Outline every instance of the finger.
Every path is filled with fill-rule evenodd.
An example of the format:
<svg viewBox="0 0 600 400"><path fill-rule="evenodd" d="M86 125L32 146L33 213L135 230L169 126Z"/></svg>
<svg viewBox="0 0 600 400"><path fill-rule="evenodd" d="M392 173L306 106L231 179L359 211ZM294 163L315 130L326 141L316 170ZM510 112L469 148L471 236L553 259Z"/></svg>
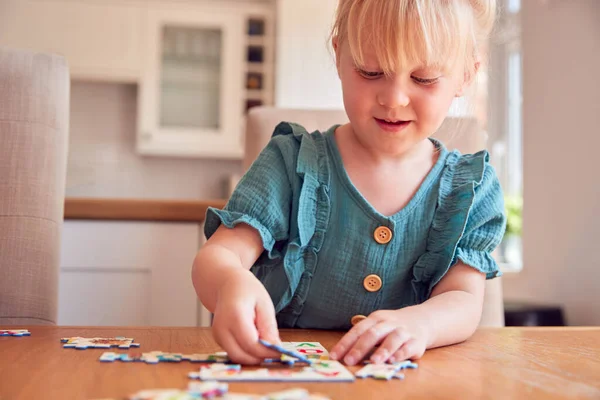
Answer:
<svg viewBox="0 0 600 400"><path fill-rule="evenodd" d="M266 301L257 303L256 312L255 323L259 338L273 344L281 344L274 308L269 299L268 304ZM278 352L267 348L262 345L259 345L260 349L260 356L264 358L272 358L281 356Z"/></svg>
<svg viewBox="0 0 600 400"><path fill-rule="evenodd" d="M255 359L262 360L269 357L274 357L274 353L270 350L266 348L258 342L259 335L254 322L254 317L249 320L245 318L241 320L238 326L230 330L235 341L244 353Z"/></svg>
<svg viewBox="0 0 600 400"><path fill-rule="evenodd" d="M378 349L374 352L370 358L371 362L376 363L376 364L385 362L399 350L405 343L411 339L411 335L402 327L397 327L390 332L388 334L382 342Z"/></svg>
<svg viewBox="0 0 600 400"><path fill-rule="evenodd" d="M422 357L425 351L425 347L419 344L417 340L413 338L405 342L390 358L390 362L399 362L407 360L416 360Z"/></svg>
<svg viewBox="0 0 600 400"><path fill-rule="evenodd" d="M231 361L244 364L257 364L260 360L250 355L240 347L236 339L232 333L232 330L238 330L242 328L235 326L230 331L230 321L227 321L230 317L225 320L221 317L221 313L216 313L212 329L213 336L215 340L227 353ZM242 318L234 318L238 322L242 320Z"/></svg>
<svg viewBox="0 0 600 400"><path fill-rule="evenodd" d="M228 356L230 360L236 363L248 365L258 364L263 360L247 353L237 342L235 337L231 331L227 331L227 333L221 336L221 345L227 352Z"/></svg>
<svg viewBox="0 0 600 400"><path fill-rule="evenodd" d="M378 322L373 319L367 318L354 325L331 350L329 355L332 360L339 360L344 358L348 352L363 333Z"/></svg>
<svg viewBox="0 0 600 400"><path fill-rule="evenodd" d="M386 322L379 322L363 332L344 358L344 362L348 365L353 365L359 362L378 344L392 331L395 329L395 326Z"/></svg>
<svg viewBox="0 0 600 400"><path fill-rule="evenodd" d="M254 347L258 347L258 333L254 324L254 309L247 306L236 308L234 312L230 314L215 313L213 333L216 335L220 345L224 348L232 361L244 364L257 364L261 362L263 358L259 354L255 354L259 351Z"/></svg>

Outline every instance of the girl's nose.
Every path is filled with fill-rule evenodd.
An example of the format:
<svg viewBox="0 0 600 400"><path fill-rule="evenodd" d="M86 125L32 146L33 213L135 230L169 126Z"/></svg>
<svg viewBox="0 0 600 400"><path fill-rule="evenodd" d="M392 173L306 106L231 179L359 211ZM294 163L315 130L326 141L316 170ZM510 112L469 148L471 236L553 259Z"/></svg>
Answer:
<svg viewBox="0 0 600 400"><path fill-rule="evenodd" d="M410 99L405 89L398 82L388 81L383 89L379 93L377 97L378 103L382 106L392 109L400 107L406 107L410 103Z"/></svg>

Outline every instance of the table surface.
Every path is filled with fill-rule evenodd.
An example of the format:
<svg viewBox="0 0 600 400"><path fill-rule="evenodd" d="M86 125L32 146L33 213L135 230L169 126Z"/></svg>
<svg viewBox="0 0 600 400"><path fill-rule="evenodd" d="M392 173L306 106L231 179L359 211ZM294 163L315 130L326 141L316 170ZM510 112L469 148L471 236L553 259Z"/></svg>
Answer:
<svg viewBox="0 0 600 400"><path fill-rule="evenodd" d="M428 351L420 361L418 370L407 370L405 380L378 381L371 379L358 379L352 383L260 383L256 382L230 383L230 392L263 394L295 387L302 387L328 396L333 399L442 399L501 398L506 399L529 398L600 398L600 327L539 328L481 328L465 343ZM146 352L157 350L187 354L219 351L208 328L126 327L78 327L2 326L1 329L29 329L33 335L26 337L0 337L0 400L17 399L76 399L125 398L141 389L175 388L184 389L188 382L187 373L199 369L199 365L186 362L151 365L143 363L103 363L97 360L104 349L75 350L63 348L59 338L72 336L93 337L127 336L142 344L140 348L129 350ZM283 341L316 341L330 349L341 336L341 332L309 330L281 330L281 336ZM358 367L350 367L350 371L357 371Z"/></svg>

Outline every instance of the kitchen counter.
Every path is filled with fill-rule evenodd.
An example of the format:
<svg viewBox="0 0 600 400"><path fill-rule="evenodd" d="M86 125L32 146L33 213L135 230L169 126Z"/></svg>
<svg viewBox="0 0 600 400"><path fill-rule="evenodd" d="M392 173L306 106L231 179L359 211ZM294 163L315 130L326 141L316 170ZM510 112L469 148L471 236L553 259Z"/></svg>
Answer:
<svg viewBox="0 0 600 400"><path fill-rule="evenodd" d="M200 223L204 221L207 207L223 208L226 203L226 199L204 200L175 200L163 199L159 200L145 199L83 198L66 198L65 202L64 215L65 220L83 219L90 220L150 221L175 221Z"/></svg>

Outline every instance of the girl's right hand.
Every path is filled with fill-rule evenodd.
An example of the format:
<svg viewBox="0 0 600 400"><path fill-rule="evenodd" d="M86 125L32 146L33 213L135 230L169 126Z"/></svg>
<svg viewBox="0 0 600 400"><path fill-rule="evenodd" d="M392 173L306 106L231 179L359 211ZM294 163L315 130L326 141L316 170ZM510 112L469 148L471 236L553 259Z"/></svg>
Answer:
<svg viewBox="0 0 600 400"><path fill-rule="evenodd" d="M230 359L234 362L242 364L258 364L266 358L278 358L280 354L267 348L258 342L259 338L278 345L280 341L273 303L267 291L249 270L241 270L226 281L219 290L214 315L212 328L213 336L219 345L227 352Z"/></svg>

